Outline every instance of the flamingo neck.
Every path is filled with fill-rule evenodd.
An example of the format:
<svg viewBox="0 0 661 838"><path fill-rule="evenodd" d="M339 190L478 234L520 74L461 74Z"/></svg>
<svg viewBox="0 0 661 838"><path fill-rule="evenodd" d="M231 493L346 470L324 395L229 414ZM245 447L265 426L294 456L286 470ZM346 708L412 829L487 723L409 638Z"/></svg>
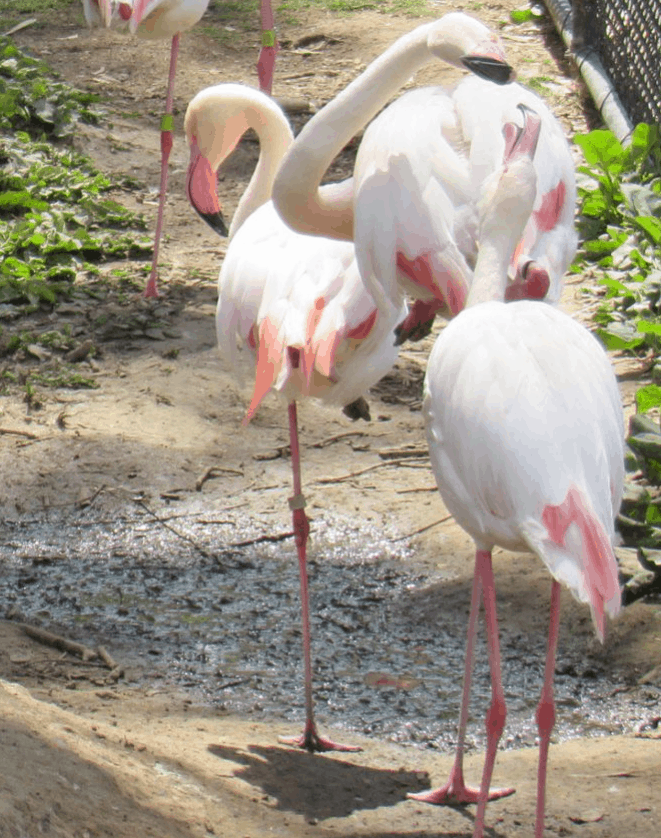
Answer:
<svg viewBox="0 0 661 838"><path fill-rule="evenodd" d="M271 199L273 184L281 161L293 140L293 134L286 118L278 106L271 100L265 100L260 97L259 104L247 107L244 113L249 127L254 129L259 139L260 151L257 165L235 211L229 231L230 240L247 218L258 208Z"/></svg>
<svg viewBox="0 0 661 838"><path fill-rule="evenodd" d="M510 259L516 245L516 240L510 245L507 239L485 239L480 241L479 249L472 282L469 291L466 303L466 307L494 300L503 301L508 281L508 271Z"/></svg>
<svg viewBox="0 0 661 838"><path fill-rule="evenodd" d="M303 129L291 150L283 162L273 187L273 198L280 213L287 223L300 232L349 240L353 240L353 205L351 191L334 184L318 189L321 181L330 163L352 137L372 119L393 94L403 86L413 73L433 57L428 48L428 35L434 24L430 23L420 26L396 42L369 66L366 71L322 109Z"/></svg>

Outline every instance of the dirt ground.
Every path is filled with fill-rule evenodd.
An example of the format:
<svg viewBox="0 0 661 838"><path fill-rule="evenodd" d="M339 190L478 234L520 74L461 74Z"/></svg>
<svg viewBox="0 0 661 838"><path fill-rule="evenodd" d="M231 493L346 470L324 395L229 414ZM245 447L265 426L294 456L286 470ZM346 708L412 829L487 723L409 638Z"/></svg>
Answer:
<svg viewBox="0 0 661 838"><path fill-rule="evenodd" d="M472 833L473 809L436 808L405 801L405 793L445 779L452 755L353 735L365 749L359 754L314 756L278 746L276 736L292 728L224 715L191 700L184 690L139 687L125 679L69 682L35 675L34 662L62 654L27 637L13 621L0 623L0 773L0 836L168 836L464 836ZM18 520L40 510L93 504L103 497L105 515L139 498L157 512L178 498L202 497L213 512L240 505L267 531L288 529L289 461L280 454L288 438L284 405L269 396L250 427L240 427L249 384L242 389L216 355L214 327L215 282L225 246L190 211L183 189L187 157L182 125L186 104L199 89L222 80L255 84L256 35L247 43L219 42L197 28L183 37L176 91L175 136L161 265L162 298L156 302L107 298L92 311L80 301L32 319L35 328L70 322L96 344L96 357L82 366L100 385L96 391L46 390L29 403L18 390L0 404L3 479L0 494L7 519ZM404 349L394 375L371 396L373 422L356 426L338 412L305 403L300 409L305 483L313 519L329 511L394 529L411 544L411 560L423 568L442 568L468 587L472 568L472 541L446 516L426 460L388 465L379 451L424 446L419 406L421 381L431 340ZM145 187L121 197L143 210L154 224L159 166L158 131L169 53L167 44L84 30L78 4L72 2L71 17L17 33L15 41L45 60L72 84L102 93L109 107L107 125L81 128L75 142L105 171L129 174ZM661 829L658 789L661 755L653 713L640 720L646 734L558 742L552 747L548 791L548 835L646 838ZM301 15L299 24L283 26L273 94L293 106L296 125L355 76L367 62L418 21L366 11L342 18L316 11ZM594 118L553 37L532 24L502 29L505 45L522 81L546 76L553 104L569 134L584 130ZM661 663L661 612L656 604L637 602L614 624L601 660L633 683ZM547 574L531 558L498 552L494 562L504 619L520 619L523 631L543 631L549 586ZM493 782L517 787L517 795L489 806L487 819L497 837L533 834L536 748L501 752ZM218 188L229 218L256 161L257 144L246 141L226 167ZM584 636L586 648L595 646L586 610L564 597L562 633ZM497 26L518 3L500 1L460 7ZM567 286L564 305L585 318L587 309L577 290L590 279L581 277ZM459 74L434 65L417 74L416 83L451 83ZM468 757L468 776L476 778L482 765L480 753ZM218 469L197 494L195 482L211 468ZM623 380L623 403L631 409L631 385ZM445 3L433 3L432 17L449 9ZM625 373L630 363L614 358L618 372ZM124 264L142 278L144 265ZM334 175L346 174L346 154ZM323 485L320 476L345 478Z"/></svg>

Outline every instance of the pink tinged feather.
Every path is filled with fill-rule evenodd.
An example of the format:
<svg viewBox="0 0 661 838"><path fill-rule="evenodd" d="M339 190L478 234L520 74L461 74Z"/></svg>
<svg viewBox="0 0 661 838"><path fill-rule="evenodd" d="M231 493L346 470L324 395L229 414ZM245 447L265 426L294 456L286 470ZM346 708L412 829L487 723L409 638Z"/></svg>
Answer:
<svg viewBox="0 0 661 838"><path fill-rule="evenodd" d="M325 304L324 297L320 297L315 300L314 306L309 313L306 327L305 344L300 363L306 385L307 391L309 392L314 371L316 350L315 352L314 335L324 310Z"/></svg>
<svg viewBox="0 0 661 838"><path fill-rule="evenodd" d="M455 315L464 308L466 297L466 291L462 282L458 281L447 271L434 271L430 263L431 259L429 253L419 255L413 260L408 259L402 252L397 251L397 268L405 274L411 282L429 292Z"/></svg>
<svg viewBox="0 0 661 838"><path fill-rule="evenodd" d="M119 3L118 10L119 15L122 21L126 21L130 20L133 10L131 5L127 3Z"/></svg>
<svg viewBox="0 0 661 838"><path fill-rule="evenodd" d="M190 146L190 157L187 175L186 189L189 200L196 211L203 215L208 215L221 212L221 206L216 192L217 182L217 177L208 160L200 151L196 138L193 139Z"/></svg>
<svg viewBox="0 0 661 838"><path fill-rule="evenodd" d="M545 298L550 288L550 278L547 270L533 261L529 261L525 266L522 272L517 274L516 278L507 287L505 291L505 300L508 302L527 299L530 300L539 300Z"/></svg>
<svg viewBox="0 0 661 838"><path fill-rule="evenodd" d="M599 638L603 643L605 636L605 605L613 617L619 611L621 594L619 585L616 561L610 541L602 525L591 510L587 509L580 491L575 487L571 487L563 503L557 506L547 505L542 512L542 521L548 532L550 539L560 547L564 548L567 531L571 524L576 524L581 534L583 547L583 573L595 626Z"/></svg>
<svg viewBox="0 0 661 838"><path fill-rule="evenodd" d="M130 17L129 28L131 33L134 34L137 30L144 17L145 10L150 0L135 0L133 4L132 13Z"/></svg>
<svg viewBox="0 0 661 838"><path fill-rule="evenodd" d="M271 322L267 316L262 322L259 329L259 342L257 347L256 370L255 384L252 399L243 420L243 424L248 425L262 401L271 388L276 378L282 362L284 347L278 337L279 330L277 324Z"/></svg>
<svg viewBox="0 0 661 838"><path fill-rule="evenodd" d="M366 339L373 329L377 319L378 310L374 309L364 320L355 327L347 332L347 338L357 340L362 340Z"/></svg>
<svg viewBox="0 0 661 838"><path fill-rule="evenodd" d="M542 198L542 202L540 208L533 211L533 215L537 228L542 232L549 232L555 227L560 217L565 202L566 194L566 186L563 180L558 182L555 188L546 193Z"/></svg>

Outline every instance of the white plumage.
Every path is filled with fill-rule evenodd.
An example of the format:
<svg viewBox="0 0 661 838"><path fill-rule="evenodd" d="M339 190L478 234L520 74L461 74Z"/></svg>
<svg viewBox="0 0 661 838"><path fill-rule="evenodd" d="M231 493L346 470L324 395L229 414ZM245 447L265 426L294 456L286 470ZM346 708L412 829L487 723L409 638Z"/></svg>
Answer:
<svg viewBox="0 0 661 838"><path fill-rule="evenodd" d="M531 158L543 130L543 119L525 108L523 129L506 123L503 165L484 181L480 206L479 251L467 307L440 334L429 357L423 408L432 465L441 495L449 511L476 542L476 558L457 751L449 781L439 789L411 797L430 803L478 802L474 838L482 838L487 800L511 794L513 789L489 790L497 746L505 723L506 709L502 684L491 551L496 544L510 550L535 552L552 574L551 618L543 690L537 712L540 746L535 838L543 838L547 754L554 721L553 682L559 618L559 582L566 584L579 599L590 606L597 634L604 640L605 614L616 615L620 607L620 593L614 549L614 519L619 509L623 483L623 416L616 380L605 351L587 330L556 308L532 301L503 303L509 264L538 197L537 172ZM462 763L475 641L475 623L481 595L484 602L492 682L492 703L487 715L487 750L480 791L464 785Z"/></svg>
<svg viewBox="0 0 661 838"><path fill-rule="evenodd" d="M291 504L300 567L305 668L306 724L303 736L289 742L311 750L359 750L318 736L313 714L306 562L306 546L309 527L302 494L295 400L302 397L316 397L327 403L347 406L363 416L367 408L359 397L388 371L398 355L394 342L394 326L406 313L406 308L381 310L361 283L352 243L299 234L285 225L269 199L274 176L293 135L281 108L264 94L242 85L223 84L201 91L189 104L184 125L191 150L187 190L192 205L216 229L225 229L215 191L217 169L246 130L253 128L260 138L260 155L256 170L238 205L230 230L229 247L220 272L216 323L219 347L234 371L240 368L238 351L249 347L254 353L255 385L245 422L251 418L269 389L278 392L288 401L294 492Z"/></svg>

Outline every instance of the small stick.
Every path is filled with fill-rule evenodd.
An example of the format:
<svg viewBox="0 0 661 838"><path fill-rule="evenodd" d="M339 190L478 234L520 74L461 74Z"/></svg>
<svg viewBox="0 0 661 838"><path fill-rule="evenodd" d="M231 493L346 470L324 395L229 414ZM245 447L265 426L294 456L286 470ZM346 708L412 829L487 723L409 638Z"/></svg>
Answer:
<svg viewBox="0 0 661 838"><path fill-rule="evenodd" d="M9 36L23 29L35 24L38 20L35 18L30 18L16 25L3 33L1 34L5 37Z"/></svg>
<svg viewBox="0 0 661 838"><path fill-rule="evenodd" d="M411 532L406 535L393 539L392 538L393 543L405 540L414 536L422 533L426 531L451 519L452 519L452 515L447 515L445 517L425 526Z"/></svg>
<svg viewBox="0 0 661 838"><path fill-rule="evenodd" d="M108 669L113 670L118 667L117 663L103 645L99 645L97 648L97 653L98 655L108 668Z"/></svg>
<svg viewBox="0 0 661 838"><path fill-rule="evenodd" d="M235 469L218 467L216 466L209 466L197 480L195 486L197 492L201 491L203 485L210 479L218 477L223 473L226 473L242 477L244 476L243 472Z"/></svg>
<svg viewBox="0 0 661 838"><path fill-rule="evenodd" d="M228 544L231 547L240 547L249 546L260 543L271 542L275 543L294 537L294 531L272 535L265 535L257 537L258 538Z"/></svg>
<svg viewBox="0 0 661 838"><path fill-rule="evenodd" d="M325 484L337 483L342 482L383 467L398 465L404 465L413 468L419 468L419 464L412 464L409 457L404 459L399 459L387 460L383 462L372 465L361 470L337 477L327 478L321 478L313 482Z"/></svg>
<svg viewBox="0 0 661 838"><path fill-rule="evenodd" d="M428 449L425 447L410 448L407 447L403 448L383 449L378 452L380 459L389 460L400 458L422 458L428 456Z"/></svg>
<svg viewBox="0 0 661 838"><path fill-rule="evenodd" d="M70 653L81 657L83 661L89 661L97 658L97 652L84 645L55 634L43 629L23 623L20 628L30 637L38 642Z"/></svg>
<svg viewBox="0 0 661 838"><path fill-rule="evenodd" d="M353 436L364 437L369 435L363 431L348 431L334 435L311 445L310 447L320 449L334 443Z"/></svg>
<svg viewBox="0 0 661 838"><path fill-rule="evenodd" d="M38 435L31 432L23 431L15 429L0 427L0 434L16 435L25 437L28 439L36 440L40 438Z"/></svg>

